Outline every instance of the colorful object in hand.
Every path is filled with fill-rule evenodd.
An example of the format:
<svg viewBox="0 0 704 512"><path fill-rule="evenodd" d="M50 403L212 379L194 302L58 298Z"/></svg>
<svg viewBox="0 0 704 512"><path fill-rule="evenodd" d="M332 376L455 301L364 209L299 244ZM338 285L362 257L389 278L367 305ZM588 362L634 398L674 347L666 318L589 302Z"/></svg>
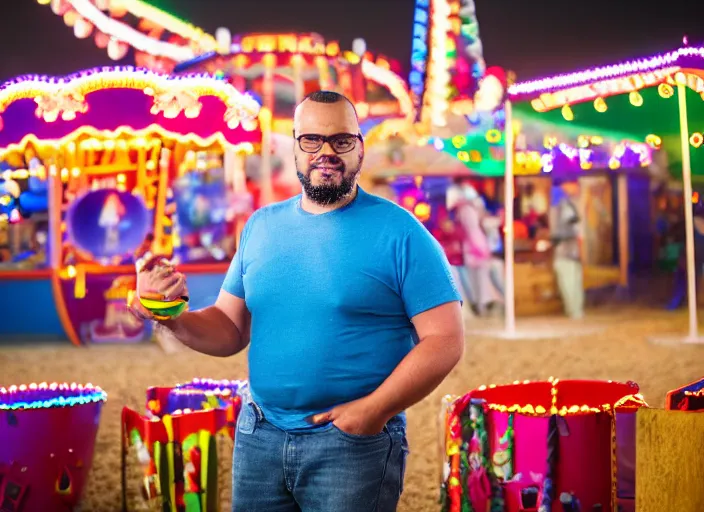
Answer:
<svg viewBox="0 0 704 512"><path fill-rule="evenodd" d="M166 300L163 294L147 292L143 292L139 294L139 300L142 306L153 315L154 319L162 321L175 318L187 310L188 306L189 297L185 295L170 300ZM172 264L167 258L154 255L148 250L144 255L135 262L135 268L138 275L143 271L148 271L157 265L166 266L172 266ZM132 303L135 293L128 297L128 303Z"/></svg>
<svg viewBox="0 0 704 512"><path fill-rule="evenodd" d="M156 320L166 320L178 317L181 314L187 310L189 297L183 296L173 300L163 300L163 296L148 296L144 297L140 296L139 299L142 306L146 309L151 312Z"/></svg>

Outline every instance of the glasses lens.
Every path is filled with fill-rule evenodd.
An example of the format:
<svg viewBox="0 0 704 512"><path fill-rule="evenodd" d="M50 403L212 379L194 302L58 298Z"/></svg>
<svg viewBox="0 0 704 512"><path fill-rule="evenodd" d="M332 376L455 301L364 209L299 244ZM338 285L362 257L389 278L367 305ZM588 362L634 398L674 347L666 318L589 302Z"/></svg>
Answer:
<svg viewBox="0 0 704 512"><path fill-rule="evenodd" d="M320 137L313 135L307 135L300 138L299 142L301 149L305 152L309 152L314 153L318 151L322 147L323 141Z"/></svg>
<svg viewBox="0 0 704 512"><path fill-rule="evenodd" d="M335 152L340 153L345 153L350 151L355 148L356 141L356 137L349 135L341 135L336 137L331 140L331 144Z"/></svg>

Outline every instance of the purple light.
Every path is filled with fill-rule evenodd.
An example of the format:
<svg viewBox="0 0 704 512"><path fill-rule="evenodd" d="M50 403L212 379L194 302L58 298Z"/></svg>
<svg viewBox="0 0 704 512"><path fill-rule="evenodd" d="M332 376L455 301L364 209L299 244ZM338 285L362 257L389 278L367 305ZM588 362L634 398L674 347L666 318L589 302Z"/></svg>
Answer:
<svg viewBox="0 0 704 512"><path fill-rule="evenodd" d="M90 384L83 385L74 383L70 384L66 383L38 384L32 384L28 385L12 386L8 388L0 387L0 410L16 411L30 409L45 409L57 407L70 407L84 404L107 401L107 395L101 388Z"/></svg>
<svg viewBox="0 0 704 512"><path fill-rule="evenodd" d="M208 391L218 394L221 393L225 394L232 393L236 393L242 390L246 385L246 381L234 380L228 380L204 379L194 378L191 382L175 385L174 390L185 390Z"/></svg>
<svg viewBox="0 0 704 512"><path fill-rule="evenodd" d="M575 172L592 169L608 169L612 159L618 162L618 168L635 168L646 167L652 163L652 149L646 144L634 142L624 142L617 144L612 150L599 146L595 146L588 148L578 148L562 142L552 149L542 151L541 157L542 172L547 173L555 171L560 173Z"/></svg>
<svg viewBox="0 0 704 512"><path fill-rule="evenodd" d="M202 80L209 80L215 82L223 82L207 74L203 73L196 73L182 74L177 76L151 71L147 69L129 66L123 66L107 67L103 66L84 70L60 77L47 75L28 74L16 77L4 83L0 87L0 91L19 84L29 82L40 82L52 84L63 84L67 85L75 81L97 74L117 74L135 75L139 74L149 77L157 77L162 80L176 83L195 79Z"/></svg>
<svg viewBox="0 0 704 512"><path fill-rule="evenodd" d="M192 382L176 385L168 394L167 403L161 414L172 414L178 411L196 411L210 408L205 405L210 397L214 398L219 407L226 407L228 399L240 395L247 388L247 381L238 381L206 379L201 379L195 378Z"/></svg>
<svg viewBox="0 0 704 512"><path fill-rule="evenodd" d="M530 95L538 95L542 93L578 86L602 80L629 76L633 74L657 70L668 67L678 67L685 63L690 64L693 59L704 60L704 47L685 47L674 51L649 57L598 68L594 68L566 74L562 74L514 84L507 89L510 97L515 98Z"/></svg>

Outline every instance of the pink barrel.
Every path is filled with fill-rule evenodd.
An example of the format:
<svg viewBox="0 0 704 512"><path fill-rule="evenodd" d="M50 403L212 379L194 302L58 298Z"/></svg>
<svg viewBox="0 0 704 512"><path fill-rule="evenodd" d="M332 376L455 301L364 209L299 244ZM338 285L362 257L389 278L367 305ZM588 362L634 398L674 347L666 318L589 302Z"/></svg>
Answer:
<svg viewBox="0 0 704 512"><path fill-rule="evenodd" d="M0 485L0 503L12 503L8 509L20 512L46 511L59 512L70 511L78 504L91 466L102 405L107 399L106 393L94 385L43 383L0 388Z"/></svg>
<svg viewBox="0 0 704 512"><path fill-rule="evenodd" d="M625 512L635 508L635 432L634 415L636 410L647 405L639 394L637 384L606 381L552 379L538 382L516 382L510 385L481 387L456 400L450 408L447 430L446 451L449 458L449 471L444 485L447 495L445 511L458 512L469 502L476 511L502 506L502 512L558 512L570 510L616 512L617 507ZM467 492L461 484L467 474ZM495 496L502 493L501 506ZM495 491L485 491L492 485Z"/></svg>

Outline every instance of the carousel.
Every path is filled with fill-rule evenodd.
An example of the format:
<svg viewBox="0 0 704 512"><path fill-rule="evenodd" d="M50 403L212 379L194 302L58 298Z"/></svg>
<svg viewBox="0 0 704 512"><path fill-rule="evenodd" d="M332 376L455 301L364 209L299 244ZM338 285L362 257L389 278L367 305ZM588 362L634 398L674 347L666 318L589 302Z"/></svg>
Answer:
<svg viewBox="0 0 704 512"><path fill-rule="evenodd" d="M63 77L23 76L0 87L0 163L3 167L0 200L3 210L0 227L6 241L0 268L3 290L0 299L6 315L1 330L3 336L68 337L74 344L142 341L150 336L148 326L138 321L126 310L125 297L134 286L134 261L147 251L174 258L186 274L196 274L191 283L208 288L214 275L221 279L236 249L233 241L252 207L245 185L244 157L258 150L262 138L258 120L259 104L227 83L195 75L168 77L138 68L101 68Z"/></svg>

